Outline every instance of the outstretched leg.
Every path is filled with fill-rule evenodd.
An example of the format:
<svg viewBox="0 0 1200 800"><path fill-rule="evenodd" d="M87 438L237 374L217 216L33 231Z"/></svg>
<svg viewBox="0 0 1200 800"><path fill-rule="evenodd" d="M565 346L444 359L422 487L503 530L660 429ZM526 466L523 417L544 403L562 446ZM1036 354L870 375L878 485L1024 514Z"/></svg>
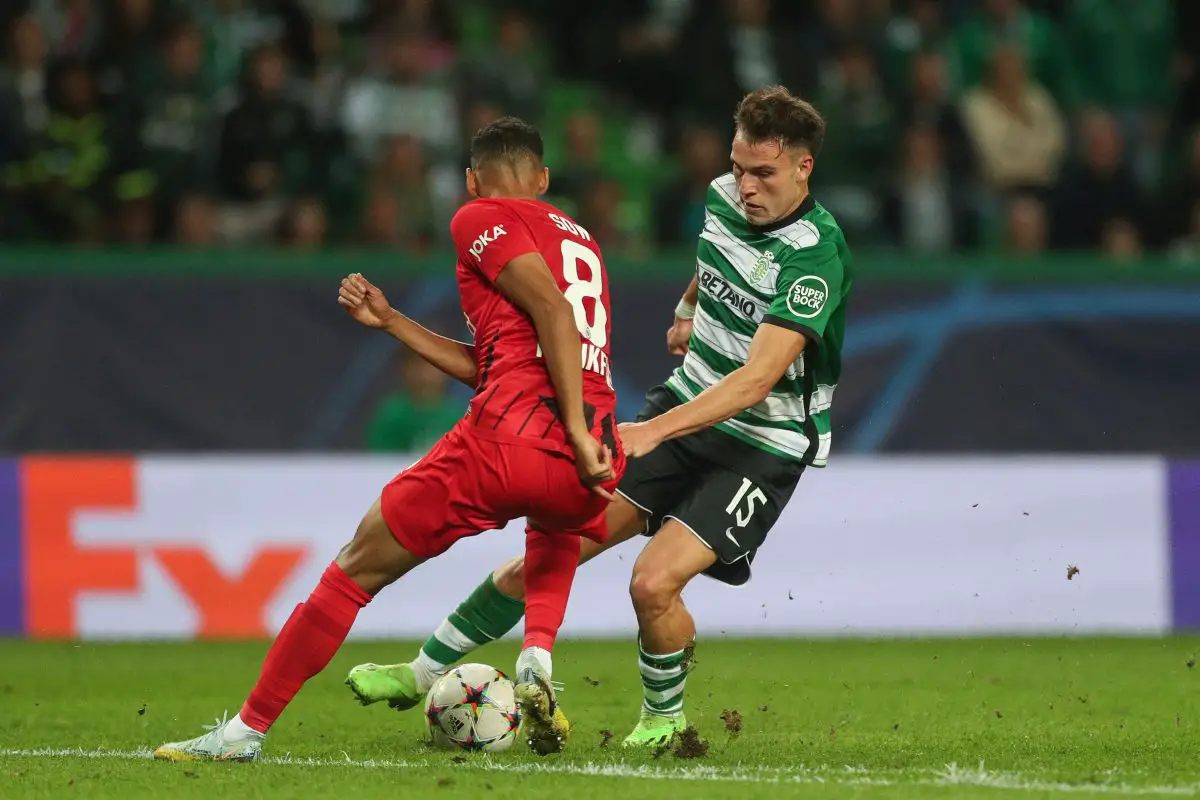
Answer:
<svg viewBox="0 0 1200 800"><path fill-rule="evenodd" d="M406 551L387 528L377 502L364 516L351 543L347 544L325 571L315 589L304 603L297 606L268 651L258 680L239 713L202 736L187 741L164 744L153 753L157 759L181 761L204 760L253 760L258 756L264 736L306 682L323 670L343 643L359 612L379 591L421 563L421 559Z"/></svg>

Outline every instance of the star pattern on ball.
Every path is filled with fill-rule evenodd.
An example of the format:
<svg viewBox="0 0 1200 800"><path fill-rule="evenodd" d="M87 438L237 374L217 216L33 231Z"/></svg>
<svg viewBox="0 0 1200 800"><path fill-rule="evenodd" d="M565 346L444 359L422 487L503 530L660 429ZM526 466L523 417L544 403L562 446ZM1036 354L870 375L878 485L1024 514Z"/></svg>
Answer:
<svg viewBox="0 0 1200 800"><path fill-rule="evenodd" d="M426 713L428 724L436 727L440 727L440 722L439 718L441 714L449 708L449 706L432 703L426 708Z"/></svg>
<svg viewBox="0 0 1200 800"><path fill-rule="evenodd" d="M462 704L471 706L473 712L477 715L481 706L488 705L494 705L487 695L487 690L491 684L491 680L478 685L472 685L460 679L464 697Z"/></svg>

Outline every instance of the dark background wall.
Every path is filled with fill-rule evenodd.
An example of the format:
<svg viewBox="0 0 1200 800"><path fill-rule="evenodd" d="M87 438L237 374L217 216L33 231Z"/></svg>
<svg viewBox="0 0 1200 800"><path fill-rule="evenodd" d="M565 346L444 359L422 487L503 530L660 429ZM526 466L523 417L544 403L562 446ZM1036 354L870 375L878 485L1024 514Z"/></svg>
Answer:
<svg viewBox="0 0 1200 800"><path fill-rule="evenodd" d="M300 260L274 254L224 253L220 265L166 254L128 257L105 253L101 274L89 274L89 257L0 251L0 450L12 453L47 451L267 451L353 449L361 446L365 416L397 376L397 344L348 321L334 302L338 276L357 269L374 275L397 307L451 335L465 336L448 260L438 268L366 256ZM835 402L835 452L1125 452L1200 453L1200 284L1167 270L1140 269L1134 278L1098 260L996 263L962 260L920 264L866 257L852 302L844 374ZM612 264L615 377L624 418L636 414L644 390L663 379L678 361L665 353L664 332L690 268L687 256Z"/></svg>

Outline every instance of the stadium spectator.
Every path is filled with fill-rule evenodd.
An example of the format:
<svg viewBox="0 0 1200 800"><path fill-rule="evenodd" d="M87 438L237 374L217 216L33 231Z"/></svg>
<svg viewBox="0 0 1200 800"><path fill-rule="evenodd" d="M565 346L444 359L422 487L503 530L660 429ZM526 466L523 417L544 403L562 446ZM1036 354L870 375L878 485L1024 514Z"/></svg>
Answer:
<svg viewBox="0 0 1200 800"><path fill-rule="evenodd" d="M493 101L486 98L477 98L467 103L463 115L464 122L463 127L464 132L473 132L504 116L504 109ZM469 140L465 137L460 159L460 167L464 169L470 165L469 150ZM556 169L554 176L556 183L558 174Z"/></svg>
<svg viewBox="0 0 1200 800"><path fill-rule="evenodd" d="M1024 256L1034 256L1044 254L1049 243L1047 210L1044 203L1034 195L1021 194L1013 197L1007 206L1007 249L1012 253Z"/></svg>
<svg viewBox="0 0 1200 800"><path fill-rule="evenodd" d="M111 13L105 19L101 36L91 57L101 95L109 102L123 94L127 96L141 91L144 80L154 74L158 65L160 14L162 6L156 6L155 0L114 0Z"/></svg>
<svg viewBox="0 0 1200 800"><path fill-rule="evenodd" d="M837 130L840 135L827 137L814 172L819 177L817 186L823 203L836 215L848 237L865 243L877 240L880 233L880 198L885 194L894 173L895 155L901 151L902 136L892 103L885 93L872 50L863 42L851 42L843 46L834 69L827 73L817 104L830 130Z"/></svg>
<svg viewBox="0 0 1200 800"><path fill-rule="evenodd" d="M191 23L180 23L167 33L162 44L160 57L139 80L137 90L123 93L115 115L116 147L123 165L144 170L155 180L160 219L167 219L178 200L185 193L207 187L214 158L210 134L214 121L213 103L202 79L203 40L201 31Z"/></svg>
<svg viewBox="0 0 1200 800"><path fill-rule="evenodd" d="M704 226L705 204L708 187L712 180L726 169L728 160L727 145L724 133L708 126L692 125L683 132L681 148L682 173L662 188L655 198L653 208L653 229L655 244L674 248L694 241Z"/></svg>
<svg viewBox="0 0 1200 800"><path fill-rule="evenodd" d="M976 172L975 160L959 109L950 94L943 55L936 51L927 51L915 55L911 60L911 75L903 92L899 95L901 102L899 113L906 126L931 130L938 134L946 163L959 182L969 180Z"/></svg>
<svg viewBox="0 0 1200 800"><path fill-rule="evenodd" d="M172 240L175 244L190 248L203 249L212 247L219 244L218 235L219 216L216 204L206 196L198 194L184 196L175 208Z"/></svg>
<svg viewBox="0 0 1200 800"><path fill-rule="evenodd" d="M623 218L622 211L625 198L621 183L611 177L599 176L591 181L584 187L576 219L598 242L606 255L615 256L634 256L641 252L641 243Z"/></svg>
<svg viewBox="0 0 1200 800"><path fill-rule="evenodd" d="M370 190L365 203L359 243L364 247L374 249L388 249L415 255L423 254L427 248L429 241L419 222L405 217L400 196L386 187L378 187Z"/></svg>
<svg viewBox="0 0 1200 800"><path fill-rule="evenodd" d="M1101 235L1101 251L1112 259L1125 262L1137 260L1141 256L1142 248L1141 235L1136 225L1128 219L1120 218L1112 218L1105 222Z"/></svg>
<svg viewBox="0 0 1200 800"><path fill-rule="evenodd" d="M265 45L277 45L293 63L304 62L308 49L308 23L297 5L290 0L185 0L206 35L205 75L208 88L217 95L236 94L241 83L245 63L255 50Z"/></svg>
<svg viewBox="0 0 1200 800"><path fill-rule="evenodd" d="M393 34L388 42L386 67L380 75L366 77L351 83L343 113L343 122L356 152L366 163L374 160L381 142L389 136L410 135L420 139L434 161L454 161L458 156L460 141L454 97L445 85L427 74L423 54L428 42L418 34L402 30Z"/></svg>
<svg viewBox="0 0 1200 800"><path fill-rule="evenodd" d="M465 405L450 395L447 376L407 348L398 348L395 360L398 387L382 399L372 413L366 427L366 447L374 452L424 453L460 419L465 411Z"/></svg>
<svg viewBox="0 0 1200 800"><path fill-rule="evenodd" d="M369 61L373 69L384 72L388 70L394 57L392 51L397 33L408 37L416 50L421 72L437 76L453 66L458 38L457 23L453 0L371 0L366 15L362 18L363 28L367 32Z"/></svg>
<svg viewBox="0 0 1200 800"><path fill-rule="evenodd" d="M1065 42L1052 19L1028 8L1021 0L982 0L980 9L970 14L955 30L948 49L952 74L956 76L958 90L964 91L978 85L986 79L996 49L1003 47L1023 54L1031 79L1051 93L1059 104L1070 102L1069 82Z"/></svg>
<svg viewBox="0 0 1200 800"><path fill-rule="evenodd" d="M576 77L596 77L608 87L628 97L638 110L656 112L676 102L686 56L685 44L690 34L686 27L699 0L611 0L602 4L562 4L563 12L552 14L551 29L554 33L556 62L563 71ZM591 28L595 35L584 38L584 46L580 52L578 31ZM654 80L645 80L648 75L655 76Z"/></svg>
<svg viewBox="0 0 1200 800"><path fill-rule="evenodd" d="M1104 112L1090 112L1084 117L1081 127L1083 150L1080 160L1065 175L1057 188L1054 209L1055 244L1059 247L1069 249L1093 249L1101 246L1106 224L1115 219L1127 220L1137 228L1144 224L1146 213L1140 187L1124 158L1120 129L1113 118Z"/></svg>
<svg viewBox="0 0 1200 800"><path fill-rule="evenodd" d="M106 116L99 106L95 82L85 63L75 58L59 62L50 79L50 117L45 131L30 140L30 158L25 164L26 184L31 191L26 195L35 208L44 232L52 239L80 242L97 242L103 239L105 196L110 176L111 156Z"/></svg>
<svg viewBox="0 0 1200 800"><path fill-rule="evenodd" d="M1193 265L1200 265L1200 200L1190 207L1190 225L1186 233L1170 242L1168 252L1172 260Z"/></svg>
<svg viewBox="0 0 1200 800"><path fill-rule="evenodd" d="M423 252L431 245L443 226L438 225L434 200L430 185L427 167L420 142L413 136L399 136L388 139L381 149L380 155L371 171L370 193L386 192L394 198L396 205L396 220L399 227L398 234L401 246L411 252Z"/></svg>
<svg viewBox="0 0 1200 800"><path fill-rule="evenodd" d="M33 0L31 7L46 37L51 55L56 57L84 58L91 53L103 30L102 11L98 0Z"/></svg>
<svg viewBox="0 0 1200 800"><path fill-rule="evenodd" d="M47 99L47 46L41 27L35 15L27 13L15 18L9 28L9 57L0 69L0 104L9 110L1 141L10 142L8 152L0 151L0 160L16 156L21 145L30 136L36 136L45 131L49 118Z"/></svg>
<svg viewBox="0 0 1200 800"><path fill-rule="evenodd" d="M745 93L766 85L779 84L801 85L804 73L800 57L802 50L794 45L795 31L788 26L774 23L771 0L723 0L720 13L712 13L696 3L686 39L689 53L704 53L704 59L686 61L687 78L681 85L689 109L701 118L711 120L724 119Z"/></svg>
<svg viewBox="0 0 1200 800"><path fill-rule="evenodd" d="M218 171L221 193L233 207L226 216L225 236L233 241L263 241L275 228L284 209L283 192L291 184L312 182L312 158L313 132L307 109L286 94L287 64L283 53L276 45L261 45L250 55L247 85L238 103L224 118L219 146Z"/></svg>
<svg viewBox="0 0 1200 800"><path fill-rule="evenodd" d="M948 44L944 23L944 15L938 0L913 0L906 10L896 14L888 23L884 31L884 46L883 73L891 91L901 96L911 89L910 78L921 72L915 62L922 57L934 53L942 53ZM944 56L938 63L939 83L945 86L943 92L948 92L949 84L945 77Z"/></svg>
<svg viewBox="0 0 1200 800"><path fill-rule="evenodd" d="M884 205L884 223L890 242L913 252L928 253L943 253L972 244L974 239L974 224L970 205L953 179L942 154L942 142L936 131L928 128L911 128L907 134L903 169Z"/></svg>
<svg viewBox="0 0 1200 800"><path fill-rule="evenodd" d="M328 19L319 18L313 21L311 33L312 67L303 81L304 95L307 99L314 126L323 137L330 137L340 132L340 118L351 77L347 63L352 45L342 35L337 25Z"/></svg>
<svg viewBox="0 0 1200 800"><path fill-rule="evenodd" d="M1150 185L1156 177L1174 89L1172 75L1176 53L1173 44L1174 15L1171 0L1142 0L1132 3L1121 0L1078 0L1072 4L1066 29L1079 104L1085 107L1104 108L1114 115L1121 126L1134 169L1144 186Z"/></svg>
<svg viewBox="0 0 1200 800"><path fill-rule="evenodd" d="M597 179L602 172L601 158L602 128L599 116L594 111L579 111L568 117L565 126L565 148L561 160L551 167L551 179L550 194L555 198L564 202L563 210L569 213L580 205L587 186Z"/></svg>
<svg viewBox="0 0 1200 800"><path fill-rule="evenodd" d="M979 161L982 177L988 186L1003 193L1013 191L1044 192L1049 190L1057 176L1064 156L1067 136L1066 123L1054 100L1042 86L1027 79L1021 54L1014 47L1002 46L993 51L989 82L969 90L962 101L963 121Z"/></svg>
<svg viewBox="0 0 1200 800"><path fill-rule="evenodd" d="M307 197L293 202L284 216L280 231L280 242L291 250L308 251L320 249L325 245L328 228L328 222L325 208L317 198Z"/></svg>
<svg viewBox="0 0 1200 800"><path fill-rule="evenodd" d="M485 98L509 113L532 121L540 118L542 103L546 88L547 71L545 56L538 50L533 24L528 15L518 9L506 9L500 14L491 46L463 62L457 81L460 96L474 100Z"/></svg>
<svg viewBox="0 0 1200 800"><path fill-rule="evenodd" d="M136 194L128 197L118 196L113 216L111 241L124 247L133 248L143 248L154 244L156 229L156 209L152 194Z"/></svg>
<svg viewBox="0 0 1200 800"><path fill-rule="evenodd" d="M1167 184L1161 196L1158 211L1155 216L1161 227L1160 240L1166 242L1185 235L1193 223L1192 209L1200 202L1200 126L1192 132L1183 153L1181 168L1175 172L1175 176Z"/></svg>

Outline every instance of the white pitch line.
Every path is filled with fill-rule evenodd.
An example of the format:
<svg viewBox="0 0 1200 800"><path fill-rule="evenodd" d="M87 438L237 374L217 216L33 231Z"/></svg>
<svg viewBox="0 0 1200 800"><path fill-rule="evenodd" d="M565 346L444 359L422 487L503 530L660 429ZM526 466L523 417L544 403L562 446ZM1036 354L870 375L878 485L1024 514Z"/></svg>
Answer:
<svg viewBox="0 0 1200 800"><path fill-rule="evenodd" d="M1033 779L1017 773L988 771L982 765L973 769L949 765L942 770L873 770L863 767L846 766L839 768L775 767L729 768L698 765L667 767L613 763L544 763L495 761L484 755L475 755L463 764L454 764L452 768L511 774L553 774L652 780L682 780L774 784L825 784L855 786L898 787L909 786L966 787L1025 792L1097 794L1116 796L1194 796L1200 793L1200 785L1141 785L1122 783L1079 784ZM365 769L448 769L448 764L406 760L311 757L297 757L290 755L263 757L258 763L283 766L345 767ZM151 758L151 750L98 750L40 748L36 749L0 749L0 758L57 758L147 760Z"/></svg>

